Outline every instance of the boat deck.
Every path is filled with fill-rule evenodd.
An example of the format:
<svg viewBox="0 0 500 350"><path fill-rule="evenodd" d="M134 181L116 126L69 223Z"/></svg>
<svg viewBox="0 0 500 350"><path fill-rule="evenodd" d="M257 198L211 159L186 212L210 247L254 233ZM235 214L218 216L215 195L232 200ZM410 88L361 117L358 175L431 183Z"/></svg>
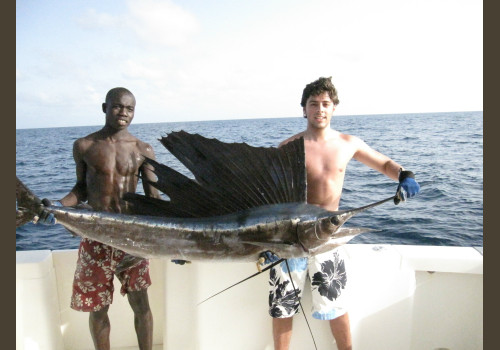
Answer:
<svg viewBox="0 0 500 350"><path fill-rule="evenodd" d="M346 249L350 259L350 282L353 288L350 315L354 349L359 350L420 350L425 349L478 350L483 348L483 248L352 244L347 244ZM200 305L199 302L256 272L254 263L194 263L181 266L171 263L169 259L151 259L151 276L153 283L148 292L154 319L154 350L166 349L201 350L236 348L240 350L272 349L271 319L267 313L268 277L267 272L236 286ZM69 309L72 282L78 250L59 251L16 251L16 350L89 350L93 348L88 328L88 314ZM138 350L133 323L133 315L126 299L119 294L119 283L115 278L115 295L109 313L111 324L111 342L113 350ZM310 293L306 288L303 304L319 350L336 348L327 322L315 320L310 315ZM315 349L302 314L295 316L291 349Z"/></svg>

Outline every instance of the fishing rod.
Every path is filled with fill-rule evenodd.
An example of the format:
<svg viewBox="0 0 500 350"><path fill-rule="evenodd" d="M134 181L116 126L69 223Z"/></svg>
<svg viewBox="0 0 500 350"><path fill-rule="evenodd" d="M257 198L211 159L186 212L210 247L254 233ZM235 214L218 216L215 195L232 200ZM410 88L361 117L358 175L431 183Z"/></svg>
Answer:
<svg viewBox="0 0 500 350"><path fill-rule="evenodd" d="M284 261L287 267L288 273L291 281L295 296L298 302L303 314L308 328L314 344L316 350L317 350L317 346L314 337L313 333L305 313L301 302L298 295L298 292L294 284L292 279L291 272L287 259L281 258L271 264L265 268L250 276L232 285L205 299L196 305L198 306L210 299L222 293L227 290L236 286L239 284L244 282L262 273L279 264Z"/></svg>
<svg viewBox="0 0 500 350"><path fill-rule="evenodd" d="M314 344L315 349L317 350L317 347L312 330L309 323L304 310L300 298L299 300L298 292L295 286L292 278L291 273L288 262L285 258L285 263L287 267L288 272L290 279L295 295L296 298L299 303L300 309L301 309L304 316L304 318L308 327L310 334Z"/></svg>
<svg viewBox="0 0 500 350"><path fill-rule="evenodd" d="M209 297L197 304L198 306L200 305L206 301L231 288L260 274L268 270L278 264L284 261L286 261L286 259L282 258L274 262L265 268L250 276L230 286Z"/></svg>

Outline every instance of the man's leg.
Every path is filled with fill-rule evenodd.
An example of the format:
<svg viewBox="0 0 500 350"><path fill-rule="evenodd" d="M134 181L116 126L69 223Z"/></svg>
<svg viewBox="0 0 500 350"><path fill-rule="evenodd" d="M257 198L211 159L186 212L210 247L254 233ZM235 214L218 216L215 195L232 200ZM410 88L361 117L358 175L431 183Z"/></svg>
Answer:
<svg viewBox="0 0 500 350"><path fill-rule="evenodd" d="M140 350L152 350L153 320L148 298L147 290L140 290L142 291L130 292L127 293L128 299L134 313L134 323L137 335L139 347Z"/></svg>
<svg viewBox="0 0 500 350"><path fill-rule="evenodd" d="M308 273L308 258L292 258L271 269L269 283L270 287L269 296L269 312L273 320L273 337L275 349L288 349L291 341L293 321L293 316L297 311L299 307L299 303ZM293 301L292 305L289 303Z"/></svg>
<svg viewBox="0 0 500 350"><path fill-rule="evenodd" d="M352 343L348 313L343 314L343 315L329 321L331 330L336 342L338 350L352 350Z"/></svg>
<svg viewBox="0 0 500 350"><path fill-rule="evenodd" d="M273 318L273 328L274 350L287 350L289 347L292 333L293 319L293 315L292 317L282 318Z"/></svg>
<svg viewBox="0 0 500 350"><path fill-rule="evenodd" d="M110 332L110 323L108 313L109 306L107 306L100 311L90 312L89 317L89 325L90 331L94 344L96 350L110 350L110 342L109 338Z"/></svg>

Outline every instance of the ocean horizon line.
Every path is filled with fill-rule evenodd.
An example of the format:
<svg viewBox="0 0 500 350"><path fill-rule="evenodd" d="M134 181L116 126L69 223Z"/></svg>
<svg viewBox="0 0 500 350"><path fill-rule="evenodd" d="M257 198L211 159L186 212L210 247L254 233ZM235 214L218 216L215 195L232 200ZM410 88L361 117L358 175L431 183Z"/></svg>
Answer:
<svg viewBox="0 0 500 350"><path fill-rule="evenodd" d="M160 122L135 122L130 125L146 125L151 124L174 123L198 123L220 121L237 121L260 120L266 120L273 119L271 120L281 119L304 118L301 116L294 116L290 117L260 117L250 118L246 117L242 118L226 119L195 120L180 120ZM365 114L350 114L334 115L333 118L352 117L386 116L407 115L425 115L434 114L467 113L475 113L484 112L481 110L476 111L458 111L436 112L425 112L387 113ZM75 125L59 126L45 127L23 128L16 128L16 130L35 130L62 128L96 127L101 127L105 124L94 124L90 125Z"/></svg>

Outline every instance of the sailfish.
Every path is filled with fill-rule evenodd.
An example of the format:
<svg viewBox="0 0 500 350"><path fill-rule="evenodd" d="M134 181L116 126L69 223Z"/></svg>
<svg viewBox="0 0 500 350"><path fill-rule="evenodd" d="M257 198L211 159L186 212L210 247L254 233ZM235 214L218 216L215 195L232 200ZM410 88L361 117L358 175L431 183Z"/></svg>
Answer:
<svg viewBox="0 0 500 350"><path fill-rule="evenodd" d="M304 142L302 137L279 147L256 147L243 143L228 143L183 131L172 132L159 140L195 177L190 178L168 166L146 157L144 161L155 173L157 180L148 182L167 196L168 200L154 198L128 192L123 198L130 203L131 213L127 214L109 213L69 207L46 206L16 177L16 226L26 223L44 211L52 213L58 222L74 234L94 240L122 250L136 257L149 258L165 257L193 261L258 261L261 252L271 251L283 259L308 256L327 251L344 244L356 236L372 229L343 227L344 223L356 214L394 199L395 195L364 207L346 210L330 211L306 202L307 183Z"/></svg>

